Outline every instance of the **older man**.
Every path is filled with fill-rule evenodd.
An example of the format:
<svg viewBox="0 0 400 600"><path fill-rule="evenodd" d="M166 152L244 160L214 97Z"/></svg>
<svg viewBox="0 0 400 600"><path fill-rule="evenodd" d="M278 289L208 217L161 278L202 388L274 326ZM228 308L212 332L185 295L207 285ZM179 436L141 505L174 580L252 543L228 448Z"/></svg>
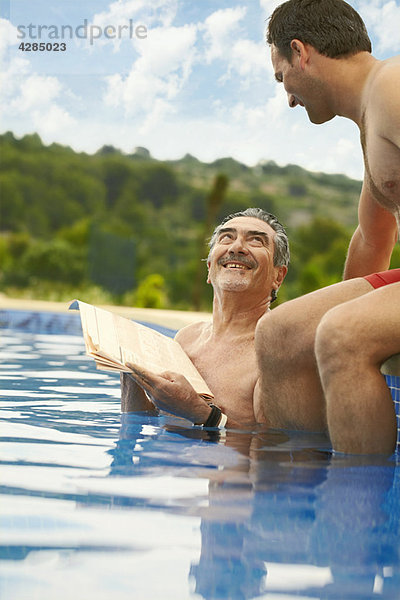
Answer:
<svg viewBox="0 0 400 600"><path fill-rule="evenodd" d="M255 393L258 376L257 362L254 344L255 329L260 318L270 312L269 308L286 275L289 258L288 240L284 229L274 216L260 209L249 209L229 216L216 228L211 239L208 260L208 281L213 287L214 294L212 322L192 324L178 332L176 338L204 378L215 397L213 408L197 394L184 377L173 373L168 373L158 376L132 365L133 375L122 375L122 411L130 411L157 407L184 417L196 424L210 426L235 426L257 422L265 422L264 413ZM144 389L153 400L153 405L144 394Z"/></svg>
<svg viewBox="0 0 400 600"><path fill-rule="evenodd" d="M400 270L388 271L392 251L397 239L400 217L400 56L381 61L371 56L371 45L364 23L356 11L343 0L290 0L277 7L270 20L267 34L276 80L284 84L290 107L303 106L313 123L324 123L337 115L352 119L359 127L365 166L365 176L359 203L359 224L350 244L345 270L345 279L356 278L288 303L274 311L271 319L260 320L255 343L260 359L260 395L267 419L273 425L323 429L327 424L335 450L357 453L390 453L395 448L396 422L392 399L379 370L381 364L390 356L400 352ZM363 278L377 271L384 273Z"/></svg>

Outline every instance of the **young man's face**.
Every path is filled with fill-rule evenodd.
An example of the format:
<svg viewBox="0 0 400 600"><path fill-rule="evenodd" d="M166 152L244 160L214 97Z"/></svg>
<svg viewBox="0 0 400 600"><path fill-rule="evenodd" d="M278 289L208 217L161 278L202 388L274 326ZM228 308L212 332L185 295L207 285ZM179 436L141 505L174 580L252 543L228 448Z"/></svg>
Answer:
<svg viewBox="0 0 400 600"><path fill-rule="evenodd" d="M305 61L304 52L304 45L299 46L298 52L293 52L291 63L284 57L280 53L276 46L271 45L271 58L276 80L284 85L285 90L287 93L289 106L293 108L299 105L305 108L311 122L318 124L331 120L335 115L329 108L326 97L326 88L322 80L315 76L315 75L310 67L311 61Z"/></svg>
<svg viewBox="0 0 400 600"><path fill-rule="evenodd" d="M224 224L218 235L214 246L209 256L208 263L209 273L208 280L215 289L238 292L245 291L251 291L269 297L273 286L276 290L281 282L281 269L286 275L286 268L276 268L273 263L275 231L266 223L259 219L251 217L236 217Z"/></svg>

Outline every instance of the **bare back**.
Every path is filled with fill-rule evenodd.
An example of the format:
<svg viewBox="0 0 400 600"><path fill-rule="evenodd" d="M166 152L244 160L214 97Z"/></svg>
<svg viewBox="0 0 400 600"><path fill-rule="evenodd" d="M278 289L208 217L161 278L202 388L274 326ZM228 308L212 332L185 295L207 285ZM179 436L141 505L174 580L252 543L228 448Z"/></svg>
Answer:
<svg viewBox="0 0 400 600"><path fill-rule="evenodd" d="M190 358L213 392L217 403L220 408L234 419L241 423L253 423L256 419L253 406L254 391L258 375L257 364L254 343L254 332L245 336L232 338L228 334L217 338L212 335L212 325L208 323L196 323L185 328L178 333L176 338Z"/></svg>

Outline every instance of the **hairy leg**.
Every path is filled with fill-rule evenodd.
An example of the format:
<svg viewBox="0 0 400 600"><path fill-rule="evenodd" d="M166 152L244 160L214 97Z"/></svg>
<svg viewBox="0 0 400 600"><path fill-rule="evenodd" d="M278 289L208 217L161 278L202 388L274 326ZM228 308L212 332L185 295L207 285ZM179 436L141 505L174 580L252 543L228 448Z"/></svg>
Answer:
<svg viewBox="0 0 400 600"><path fill-rule="evenodd" d="M328 312L319 325L316 338L316 355L323 388L326 397L328 427L333 446L338 451L357 454L392 453L395 447L396 437L396 421L394 407L390 392L380 371L381 364L390 356L400 352L400 282L378 289L372 293L337 307Z"/></svg>
<svg viewBox="0 0 400 600"><path fill-rule="evenodd" d="M258 323L255 341L260 377L257 385L255 397L255 410L261 406L268 424L272 427L322 431L326 430L326 415L324 399L317 368L314 350L316 329L323 315L333 307L372 291L373 287L363 277L335 284L286 303L266 314Z"/></svg>

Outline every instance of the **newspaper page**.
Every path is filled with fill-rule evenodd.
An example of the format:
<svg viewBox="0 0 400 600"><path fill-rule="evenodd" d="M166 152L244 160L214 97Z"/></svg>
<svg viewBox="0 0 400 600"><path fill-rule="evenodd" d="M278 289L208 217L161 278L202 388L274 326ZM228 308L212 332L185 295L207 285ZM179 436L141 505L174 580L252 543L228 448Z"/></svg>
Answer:
<svg viewBox="0 0 400 600"><path fill-rule="evenodd" d="M70 309L78 309L80 313L84 340L87 354L95 360L98 368L108 370L114 370L129 372L126 363L131 362L157 374L167 371L173 371L184 375L199 394L205 397L213 398L212 392L178 342L146 326L81 301L76 300L70 305Z"/></svg>

